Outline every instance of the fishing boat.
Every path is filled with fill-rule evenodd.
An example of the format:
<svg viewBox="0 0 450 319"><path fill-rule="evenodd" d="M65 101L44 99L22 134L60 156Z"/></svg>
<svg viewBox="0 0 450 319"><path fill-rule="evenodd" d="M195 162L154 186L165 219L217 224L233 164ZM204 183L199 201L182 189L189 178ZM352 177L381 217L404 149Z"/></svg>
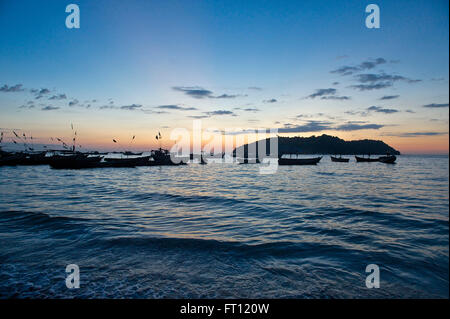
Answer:
<svg viewBox="0 0 450 319"><path fill-rule="evenodd" d="M126 152L121 153L126 156L140 156L144 153L143 152L139 152L135 153L130 151L126 151Z"/></svg>
<svg viewBox="0 0 450 319"><path fill-rule="evenodd" d="M24 155L22 159L18 162L18 165L25 165L29 166L34 165L48 165L50 161L50 157L48 156L46 150L45 152L30 153L26 153L22 154Z"/></svg>
<svg viewBox="0 0 450 319"><path fill-rule="evenodd" d="M316 165L322 158L322 156L318 157L310 158L292 158L292 156L288 157L290 158L283 157L279 157L278 162L279 165Z"/></svg>
<svg viewBox="0 0 450 319"><path fill-rule="evenodd" d="M389 155L385 156L379 157L379 161L383 163L391 164L395 164L396 158L396 156L392 155Z"/></svg>
<svg viewBox="0 0 450 319"><path fill-rule="evenodd" d="M151 155L153 159L153 163L150 165L165 166L169 166L186 165L186 162L182 159L177 163L172 161L169 151L161 148L160 148L156 150L152 150Z"/></svg>
<svg viewBox="0 0 450 319"><path fill-rule="evenodd" d="M2 152L4 153L0 154L0 166L15 166L19 164L20 162L24 160L25 156L24 154L20 153L14 153Z"/></svg>
<svg viewBox="0 0 450 319"><path fill-rule="evenodd" d="M150 160L151 156L142 156L144 157L126 158L105 158L104 161L111 164L115 164L119 165L121 164L126 165L126 164L134 166L148 166L152 165L152 164Z"/></svg>
<svg viewBox="0 0 450 319"><path fill-rule="evenodd" d="M370 156L366 158L364 157L360 157L355 155L356 162L379 162L379 158L370 158Z"/></svg>
<svg viewBox="0 0 450 319"><path fill-rule="evenodd" d="M331 157L331 161L334 162L349 162L349 158L343 158L340 156L341 157L329 156Z"/></svg>
<svg viewBox="0 0 450 319"><path fill-rule="evenodd" d="M93 168L100 167L102 166L100 162L102 160L102 156L95 156L89 157L82 154L76 154L72 155L65 156L59 155L52 156L49 161L50 166L55 169L72 169Z"/></svg>

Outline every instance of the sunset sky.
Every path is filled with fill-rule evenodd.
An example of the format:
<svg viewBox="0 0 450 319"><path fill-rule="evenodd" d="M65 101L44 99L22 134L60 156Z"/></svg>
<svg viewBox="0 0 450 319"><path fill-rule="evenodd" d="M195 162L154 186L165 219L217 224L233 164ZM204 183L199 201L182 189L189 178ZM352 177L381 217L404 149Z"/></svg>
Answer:
<svg viewBox="0 0 450 319"><path fill-rule="evenodd" d="M201 119L203 128L278 128L279 136L305 136L329 134L345 139L380 139L404 153L448 153L449 86L449 0L407 1L352 0L330 1L252 1L248 0L212 1L22 1L0 0L0 129L10 142L13 130L33 136L37 143L49 144L51 137L71 138L71 122L78 132L79 143L88 148L114 149L113 137L126 146L136 134L132 149L148 149L158 145L154 135L161 130L165 147L172 143L168 138L172 129L180 127L191 129L193 119ZM365 7L372 2L378 4L381 12L381 29L367 29ZM70 3L80 5L81 29L67 29L65 7Z"/></svg>

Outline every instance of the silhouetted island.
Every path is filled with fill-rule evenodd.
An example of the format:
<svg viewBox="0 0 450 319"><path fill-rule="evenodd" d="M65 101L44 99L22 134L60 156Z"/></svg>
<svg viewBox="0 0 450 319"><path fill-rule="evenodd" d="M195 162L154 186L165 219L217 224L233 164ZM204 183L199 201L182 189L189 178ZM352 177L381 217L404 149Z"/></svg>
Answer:
<svg viewBox="0 0 450 319"><path fill-rule="evenodd" d="M382 141L378 140L372 140L366 139L362 140L346 141L337 137L324 134L320 136L302 137L278 137L278 153L280 157L283 154L334 154L349 155L360 154L383 155L387 153L394 155L400 155L400 152L396 150ZM244 147L245 157L253 158L257 156L257 154L248 154L248 146L250 145L250 151L256 142L250 144L246 144L238 148L238 149ZM268 137L266 140L266 146L268 155L270 151L270 141ZM237 149L234 150L235 155Z"/></svg>

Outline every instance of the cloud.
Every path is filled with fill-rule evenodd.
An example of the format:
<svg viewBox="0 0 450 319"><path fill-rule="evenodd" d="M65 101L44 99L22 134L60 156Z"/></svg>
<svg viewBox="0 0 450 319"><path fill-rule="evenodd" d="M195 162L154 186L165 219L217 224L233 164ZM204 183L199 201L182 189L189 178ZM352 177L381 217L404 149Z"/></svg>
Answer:
<svg viewBox="0 0 450 319"><path fill-rule="evenodd" d="M134 110L139 109L143 106L139 104L132 104L130 105L125 105L120 107L120 109L125 110Z"/></svg>
<svg viewBox="0 0 450 319"><path fill-rule="evenodd" d="M57 94L59 95L54 95L49 98L49 100L62 100L67 98L66 94Z"/></svg>
<svg viewBox="0 0 450 319"><path fill-rule="evenodd" d="M399 97L399 95L386 95L388 96L384 96L379 99L381 100L388 100L395 99Z"/></svg>
<svg viewBox="0 0 450 319"><path fill-rule="evenodd" d="M372 106L366 109L369 111L371 111L381 113L390 114L399 112L398 110L394 109L390 109L384 108L377 106Z"/></svg>
<svg viewBox="0 0 450 319"><path fill-rule="evenodd" d="M239 97L244 95L235 95L237 94L233 95L223 94L222 95L214 97L211 96L211 98L222 99L229 99Z"/></svg>
<svg viewBox="0 0 450 319"><path fill-rule="evenodd" d="M352 88L362 91L370 90L381 89L393 86L394 82L401 81L408 83L416 83L422 81L418 79L412 79L399 75L385 74L387 73L374 74L371 73L367 74L361 74L355 75L355 79L362 84L349 86Z"/></svg>
<svg viewBox="0 0 450 319"><path fill-rule="evenodd" d="M146 110L142 110L142 112L144 112L146 114L170 114L169 112L165 111L160 111Z"/></svg>
<svg viewBox="0 0 450 319"><path fill-rule="evenodd" d="M313 117L313 115L307 114L300 114L295 117L297 118L309 118Z"/></svg>
<svg viewBox="0 0 450 319"><path fill-rule="evenodd" d="M188 116L189 118L198 119L203 119L211 117L207 115L197 115L195 116Z"/></svg>
<svg viewBox="0 0 450 319"><path fill-rule="evenodd" d="M307 124L295 126L292 126L292 124L287 123L284 128L279 128L278 131L280 133L300 133L313 132L317 132L325 130L331 130L333 126L329 126L333 123L322 121L309 121Z"/></svg>
<svg viewBox="0 0 450 319"><path fill-rule="evenodd" d="M258 112L261 110L257 108L244 108L246 109L242 109L242 111L251 112Z"/></svg>
<svg viewBox="0 0 450 319"><path fill-rule="evenodd" d="M104 105L99 107L101 109L115 109L116 107L112 105Z"/></svg>
<svg viewBox="0 0 450 319"><path fill-rule="evenodd" d="M50 93L50 90L46 88L43 88L39 90L38 89L34 89L30 90L32 93L36 94L35 99L39 99Z"/></svg>
<svg viewBox="0 0 450 319"><path fill-rule="evenodd" d="M312 94L311 94L305 98L315 99L316 97L320 97L320 99L327 100L348 100L351 98L347 96L336 96L337 90L333 88L327 88L325 89L318 89Z"/></svg>
<svg viewBox="0 0 450 319"><path fill-rule="evenodd" d="M384 134L388 136L407 137L411 137L430 136L435 136L446 135L449 133L447 132L407 132L407 133L389 134Z"/></svg>
<svg viewBox="0 0 450 319"><path fill-rule="evenodd" d="M449 103L443 103L439 104L433 103L431 104L423 105L423 107L430 108L440 108L449 107Z"/></svg>
<svg viewBox="0 0 450 319"><path fill-rule="evenodd" d="M35 107L34 101L28 101L27 103L19 107L22 108L26 108L30 109Z"/></svg>
<svg viewBox="0 0 450 319"><path fill-rule="evenodd" d="M225 110L216 110L218 111L202 112L205 114L209 116L223 115L227 115L236 116L236 114L231 111Z"/></svg>
<svg viewBox="0 0 450 319"><path fill-rule="evenodd" d="M191 107L184 107L177 105L160 105L162 106L158 106L155 108L162 109L179 110L188 111L193 110L197 110L197 108Z"/></svg>
<svg viewBox="0 0 450 319"><path fill-rule="evenodd" d="M377 130L383 127L384 127L384 125L374 124L358 124L349 122L345 124L343 124L335 128L335 130L344 131L353 131L360 130L373 129Z"/></svg>
<svg viewBox="0 0 450 319"><path fill-rule="evenodd" d="M193 97L194 98L201 99L207 97L211 97L213 93L212 91L207 90L200 87L183 87L175 86L177 87L172 87L173 90L182 92L189 96Z"/></svg>
<svg viewBox="0 0 450 319"><path fill-rule="evenodd" d="M252 86L253 87L248 87L249 90L252 90L260 91L264 90L260 87Z"/></svg>
<svg viewBox="0 0 450 319"><path fill-rule="evenodd" d="M409 83L414 83L422 81L417 79L412 79L399 75L395 75L383 73L377 74L370 73L368 74L361 74L355 75L356 80L361 83L367 83L384 82L382 81L390 82L403 81Z"/></svg>
<svg viewBox="0 0 450 319"><path fill-rule="evenodd" d="M172 87L173 90L181 92L191 97L198 99L208 98L221 99L230 99L242 96L246 96L247 95L229 94L223 94L216 96L214 96L212 91L197 86L191 87L174 86L176 87Z"/></svg>
<svg viewBox="0 0 450 319"><path fill-rule="evenodd" d="M74 106L75 106L80 103L79 102L77 99L75 99L71 101L67 104L71 107Z"/></svg>
<svg viewBox="0 0 450 319"><path fill-rule="evenodd" d="M60 107L48 106L43 107L41 110L44 111L49 111L56 110L60 109Z"/></svg>
<svg viewBox="0 0 450 319"><path fill-rule="evenodd" d="M262 103L274 103L278 102L277 99L273 98L271 99L262 101L264 102Z"/></svg>
<svg viewBox="0 0 450 319"><path fill-rule="evenodd" d="M336 94L336 89L332 88L329 88L325 89L318 89L314 92L316 93L311 94L308 96L306 97L309 98L314 99L314 98L323 96L328 95L332 95Z"/></svg>
<svg viewBox="0 0 450 319"><path fill-rule="evenodd" d="M376 58L378 59L366 61L362 62L359 66L362 70L375 68L377 65L384 64L387 62L384 58Z"/></svg>
<svg viewBox="0 0 450 319"><path fill-rule="evenodd" d="M20 84L17 84L13 86L9 86L5 84L1 87L0 88L0 92L20 92L25 90L21 87L24 85Z"/></svg>
<svg viewBox="0 0 450 319"><path fill-rule="evenodd" d="M352 99L348 96L337 96L332 95L328 96L322 96L321 99L326 100L348 100Z"/></svg>
<svg viewBox="0 0 450 319"><path fill-rule="evenodd" d="M384 83L366 84L368 85L363 84L357 85L353 85L349 87L362 91L373 90L387 88L387 87L391 87L393 84L390 82L384 82Z"/></svg>
<svg viewBox="0 0 450 319"><path fill-rule="evenodd" d="M356 66L343 66L335 70L330 71L330 73L333 73L345 76L345 75L349 75L362 71L372 69L381 64L383 64L387 62L384 58L376 58L378 59L364 61L358 65Z"/></svg>

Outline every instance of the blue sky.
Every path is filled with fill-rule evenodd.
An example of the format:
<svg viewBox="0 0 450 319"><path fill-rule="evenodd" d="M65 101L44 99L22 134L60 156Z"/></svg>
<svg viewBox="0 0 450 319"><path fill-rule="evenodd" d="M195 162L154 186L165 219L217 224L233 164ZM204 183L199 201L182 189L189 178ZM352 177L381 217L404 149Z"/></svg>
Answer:
<svg viewBox="0 0 450 319"><path fill-rule="evenodd" d="M0 128L6 132L13 128L29 132L45 141L51 136L70 134L70 123L74 122L89 144L107 145L114 134L124 137L136 133L144 139L154 135L154 131L180 127L191 127L193 118L203 117L204 126L231 127L278 127L287 134L307 136L327 133L348 139L373 138L384 140L401 150L424 152L448 152L448 74L449 48L448 1L130 1L72 1L80 6L81 29L66 29L65 24L67 1L15 1L1 0L0 8L0 89ZM365 25L365 6L371 3L379 5L381 13L381 29L367 29ZM350 67L350 73L344 73L342 67Z"/></svg>

